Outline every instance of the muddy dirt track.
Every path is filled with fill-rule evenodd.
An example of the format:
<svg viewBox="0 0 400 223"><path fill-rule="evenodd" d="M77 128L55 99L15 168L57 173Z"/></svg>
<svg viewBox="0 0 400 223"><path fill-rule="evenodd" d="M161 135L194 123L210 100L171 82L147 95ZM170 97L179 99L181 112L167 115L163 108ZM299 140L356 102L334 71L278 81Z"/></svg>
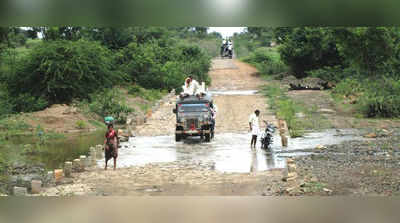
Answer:
<svg viewBox="0 0 400 223"><path fill-rule="evenodd" d="M266 99L262 96L254 93L265 83L257 76L257 70L251 66L236 60L224 59L214 59L210 75L213 83L209 90L213 92L215 103L218 108L216 124L216 138L212 143L191 142L175 143L173 138L175 126L175 116L172 112L176 98L172 97L148 118L145 124L136 128L136 137L123 145L119 152L119 169L112 171L112 163L110 170L105 171L101 168L104 161L99 160L98 167L87 172L74 174L74 185L63 185L44 192L50 195L86 194L101 195L251 195L272 194L280 184L282 176L282 169L285 165L283 160L278 160L274 157L270 157L262 150L253 151L249 148L250 139L248 123L248 117L256 108L261 110L262 120L275 121L274 116L267 112ZM273 171L264 171L268 169Z"/></svg>
<svg viewBox="0 0 400 223"><path fill-rule="evenodd" d="M209 74L212 80L212 86L208 89L214 94L214 101L218 108L216 123L216 133L246 132L249 128L248 123L248 116L258 108L261 112L261 119L267 121L276 123L276 119L271 112L267 110L266 99L262 96L254 93L266 83L262 79L258 77L256 68L236 60L224 59L214 59L212 65L212 69ZM176 98L171 98L170 101L162 105L158 111L154 112L144 125L137 127L136 134L139 136L151 136L170 135L174 134L175 126L175 115L171 112L175 105Z"/></svg>

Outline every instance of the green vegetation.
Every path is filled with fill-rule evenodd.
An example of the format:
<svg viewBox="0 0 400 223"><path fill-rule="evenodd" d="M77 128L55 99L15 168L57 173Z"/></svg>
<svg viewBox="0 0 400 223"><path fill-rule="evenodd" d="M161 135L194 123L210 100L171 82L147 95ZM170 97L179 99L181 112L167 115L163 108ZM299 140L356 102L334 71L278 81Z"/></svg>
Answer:
<svg viewBox="0 0 400 223"><path fill-rule="evenodd" d="M241 59L256 66L262 74L282 74L274 77L283 78L285 74L294 76L298 78L317 77L330 83L331 87L337 85L333 90L333 95L337 101L346 100L350 97L357 113L361 113L367 117L400 117L400 104L398 100L400 92L399 84L400 76L400 46L400 27L394 27L304 27L292 28L282 27L278 28L258 27L249 27L248 32L235 36L235 50ZM271 49L269 44L273 42L279 45ZM279 52L279 57L275 56L275 52Z"/></svg>
<svg viewBox="0 0 400 223"><path fill-rule="evenodd" d="M86 122L82 120L78 120L76 123L76 128L79 129L85 129L87 126Z"/></svg>
<svg viewBox="0 0 400 223"><path fill-rule="evenodd" d="M90 102L88 102L88 106L91 111L102 117L110 116L114 117L117 123L125 123L128 115L128 114L134 110L127 106L124 98L121 91L115 88L111 89L108 89L94 93L94 94L90 95Z"/></svg>
<svg viewBox="0 0 400 223"><path fill-rule="evenodd" d="M324 129L330 127L330 122L324 117L317 112L317 107L315 106L310 107L301 102L293 100L287 96L287 90L280 87L279 83L273 81L266 85L262 91L264 95L268 98L268 103L271 109L275 111L277 118L285 120L288 126L289 133L291 137L299 137L303 136L306 130ZM301 114L301 117L298 115Z"/></svg>
<svg viewBox="0 0 400 223"><path fill-rule="evenodd" d="M92 99L100 100L93 95L119 85L130 85L135 84L147 89L153 89L144 95L151 101L159 98L158 92L176 89L178 93L184 80L190 74L198 80L210 83L207 72L210 68L211 57L218 53L221 36L215 33L207 34L207 27L123 27L107 28L83 27L32 27L28 30L11 27L0 28L0 105L0 117L11 113L39 111L53 104L68 103L87 100L89 104L99 104ZM43 39L37 39L39 31L43 34ZM96 109L96 114L104 114Z"/></svg>
<svg viewBox="0 0 400 223"><path fill-rule="evenodd" d="M279 52L278 52L276 48L273 48L261 47L256 49L251 53L247 56L242 58L243 61L251 64L255 66L261 74L266 75L273 75L285 73L288 71L288 67L281 61Z"/></svg>
<svg viewBox="0 0 400 223"><path fill-rule="evenodd" d="M263 94L268 97L268 102L271 109L275 111L278 118L286 121L288 126L289 133L291 137L299 137L303 135L304 129L300 121L296 116L296 113L303 111L302 107L295 103L287 96L285 91L277 84L268 84L263 90Z"/></svg>
<svg viewBox="0 0 400 223"><path fill-rule="evenodd" d="M129 94L133 96L138 97L145 99L150 102L153 102L161 99L166 92L155 89L146 89L141 87L137 85L134 85L130 87L129 86L128 93Z"/></svg>

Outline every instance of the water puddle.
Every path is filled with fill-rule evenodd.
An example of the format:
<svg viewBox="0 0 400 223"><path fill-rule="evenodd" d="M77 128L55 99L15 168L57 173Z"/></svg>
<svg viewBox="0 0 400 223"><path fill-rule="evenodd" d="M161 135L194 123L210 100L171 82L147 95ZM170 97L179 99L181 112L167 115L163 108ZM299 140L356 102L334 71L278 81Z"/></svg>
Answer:
<svg viewBox="0 0 400 223"><path fill-rule="evenodd" d="M214 90L216 91L209 91L212 95L216 96L223 95L231 95L236 96L234 95L244 96L255 95L259 92L256 90L228 90L224 91L218 90Z"/></svg>
<svg viewBox="0 0 400 223"><path fill-rule="evenodd" d="M280 144L280 139L279 135L274 135L274 142L272 146L272 152L267 152L259 148L255 151L250 149L250 136L247 132L242 134L234 133L218 134L212 142L208 143L202 143L199 138L192 138L182 142L176 143L173 136L142 137L130 138L129 142L121 143L122 147L119 151L118 166L123 167L142 165L150 163L173 162L177 161L183 163L187 162L204 163L210 166L210 168L222 172L238 172L242 173L284 168L286 167L286 158L289 156L300 156L309 155L310 152L301 151L307 149L314 148L318 145L327 145L338 144L345 141L362 139L355 130L341 130L338 132L335 130L327 130L322 132L310 133L301 138L290 139L289 144L287 148L282 148ZM98 161L99 166L104 166L103 159Z"/></svg>

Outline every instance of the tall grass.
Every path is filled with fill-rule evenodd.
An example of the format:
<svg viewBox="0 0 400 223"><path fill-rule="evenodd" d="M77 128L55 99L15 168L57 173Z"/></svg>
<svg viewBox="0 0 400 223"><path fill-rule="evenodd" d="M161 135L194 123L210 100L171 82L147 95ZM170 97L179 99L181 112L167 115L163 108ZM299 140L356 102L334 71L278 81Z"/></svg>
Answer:
<svg viewBox="0 0 400 223"><path fill-rule="evenodd" d="M299 137L303 136L304 132L303 126L296 116L296 113L303 111L302 107L289 98L286 94L285 90L280 88L279 84L268 84L263 90L263 94L268 98L268 102L270 106L270 108L274 110L278 118L286 121L288 126L289 133L291 137Z"/></svg>

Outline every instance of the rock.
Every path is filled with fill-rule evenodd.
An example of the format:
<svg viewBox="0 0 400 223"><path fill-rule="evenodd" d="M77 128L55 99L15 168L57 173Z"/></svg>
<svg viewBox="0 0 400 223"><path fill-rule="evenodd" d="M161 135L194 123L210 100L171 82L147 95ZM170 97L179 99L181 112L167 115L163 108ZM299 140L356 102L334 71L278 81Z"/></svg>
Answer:
<svg viewBox="0 0 400 223"><path fill-rule="evenodd" d="M305 114L301 112L299 112L294 115L298 118L304 118L305 116Z"/></svg>
<svg viewBox="0 0 400 223"><path fill-rule="evenodd" d="M328 148L322 145L317 145L316 148L317 149L321 150L326 149Z"/></svg>
<svg viewBox="0 0 400 223"><path fill-rule="evenodd" d="M58 182L57 185L60 185L73 184L74 182L72 178L64 178Z"/></svg>
<svg viewBox="0 0 400 223"><path fill-rule="evenodd" d="M289 164L287 165L288 173L291 173L296 172L296 165L294 164Z"/></svg>
<svg viewBox="0 0 400 223"><path fill-rule="evenodd" d="M318 78L315 78L309 77L301 79L297 79L297 78L292 76L288 76L282 80L282 84L283 83L290 86L288 90L319 90L328 89L329 87L328 82Z"/></svg>
<svg viewBox="0 0 400 223"><path fill-rule="evenodd" d="M323 113L327 113L332 114L336 113L336 111L331 109L323 108L322 108L318 110L318 112Z"/></svg>
<svg viewBox="0 0 400 223"><path fill-rule="evenodd" d="M18 196L26 196L28 194L27 189L28 188L22 187L16 187L16 185L13 189L13 195Z"/></svg>
<svg viewBox="0 0 400 223"><path fill-rule="evenodd" d="M377 138L377 134L375 133L370 133L366 135L363 136L366 138Z"/></svg>
<svg viewBox="0 0 400 223"><path fill-rule="evenodd" d="M128 118L126 122L127 125L130 125L132 123L132 119L130 118Z"/></svg>
<svg viewBox="0 0 400 223"><path fill-rule="evenodd" d="M128 142L129 140L129 138L128 137L120 136L119 137L119 141L122 142Z"/></svg>
<svg viewBox="0 0 400 223"><path fill-rule="evenodd" d="M290 158L286 158L288 159L286 160L287 164L291 164L294 163L294 159Z"/></svg>
<svg viewBox="0 0 400 223"><path fill-rule="evenodd" d="M333 191L327 188L323 188L323 191L329 193L329 194L333 192Z"/></svg>

